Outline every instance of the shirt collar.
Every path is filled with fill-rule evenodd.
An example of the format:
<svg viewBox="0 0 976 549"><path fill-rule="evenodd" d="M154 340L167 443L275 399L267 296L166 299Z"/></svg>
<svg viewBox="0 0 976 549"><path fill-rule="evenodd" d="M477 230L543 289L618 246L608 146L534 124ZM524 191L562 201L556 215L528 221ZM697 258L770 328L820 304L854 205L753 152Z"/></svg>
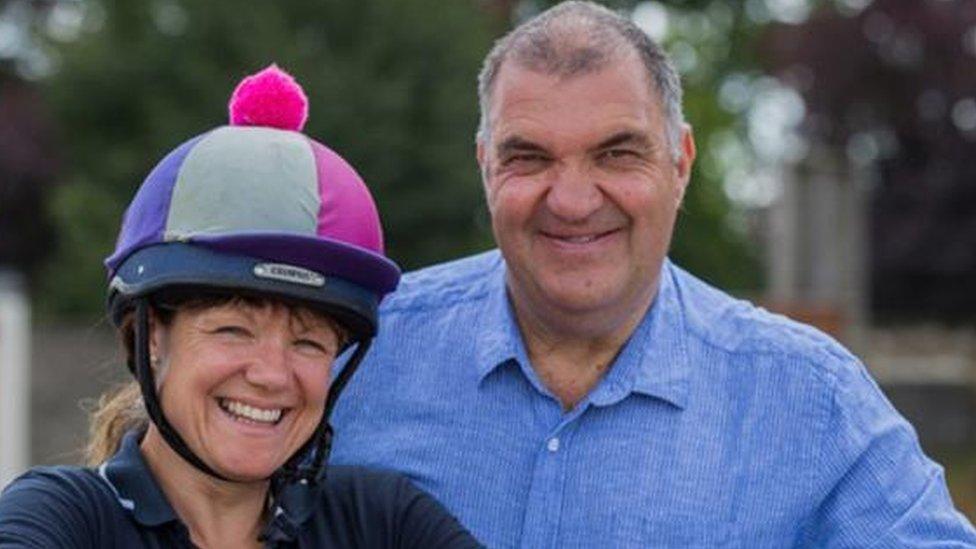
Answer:
<svg viewBox="0 0 976 549"><path fill-rule="evenodd" d="M598 406L607 406L620 401L632 392L664 400L679 408L685 408L688 399L690 366L688 359L684 312L671 263L666 261L661 270L659 289L652 306L621 351L611 369L590 396L590 402ZM497 368L511 362L516 362L534 385L537 378L528 365L527 354L506 292L504 262L498 262L484 312L484 322L480 325L490 327L477 332L476 367L480 381ZM550 393L540 386L536 388L545 394Z"/></svg>
<svg viewBox="0 0 976 549"><path fill-rule="evenodd" d="M140 451L139 443L142 433L133 431L126 434L117 453L99 467L98 473L109 485L115 494L121 506L131 512L136 521L145 526L156 526L179 519L166 499L151 473Z"/></svg>
<svg viewBox="0 0 976 549"><path fill-rule="evenodd" d="M509 362L527 363L527 357L515 317L508 299L505 281L505 265L503 260L495 264L494 271L490 277L491 281L483 314L484 321L481 325L489 328L478 330L476 337L476 366L479 382L498 367Z"/></svg>
<svg viewBox="0 0 976 549"><path fill-rule="evenodd" d="M667 260L661 270L658 292L648 312L624 346L606 377L591 395L591 403L600 406L614 404L632 392L664 400L681 409L685 408L688 402L690 366L688 356L687 332L684 311L675 279L672 265Z"/></svg>

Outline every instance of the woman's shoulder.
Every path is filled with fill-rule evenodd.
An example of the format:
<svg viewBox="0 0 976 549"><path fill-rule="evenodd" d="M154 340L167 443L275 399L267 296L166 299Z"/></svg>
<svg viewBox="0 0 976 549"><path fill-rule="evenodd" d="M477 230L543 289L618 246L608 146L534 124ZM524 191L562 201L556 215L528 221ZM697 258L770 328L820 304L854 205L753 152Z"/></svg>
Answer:
<svg viewBox="0 0 976 549"><path fill-rule="evenodd" d="M18 507L27 506L42 509L47 506L75 506L98 502L111 495L109 486L100 479L97 471L89 468L66 466L46 466L32 468L13 481L4 489L0 498L0 510L7 511L12 509L14 505Z"/></svg>
<svg viewBox="0 0 976 549"><path fill-rule="evenodd" d="M409 479L401 473L389 470L349 465L329 465L326 470L326 487L331 492L345 493L351 491L377 492L384 493L399 486L404 483L410 483Z"/></svg>
<svg viewBox="0 0 976 549"><path fill-rule="evenodd" d="M391 471L355 466L330 466L327 470L326 484L324 488L324 515L354 516L358 519L352 522L364 531L350 535L365 535L368 539L359 538L369 546L402 547L441 547L446 548L481 547L450 513L434 497L417 487L403 474Z"/></svg>
<svg viewBox="0 0 976 549"><path fill-rule="evenodd" d="M358 466L328 466L325 489L325 496L330 505L353 505L363 510L367 510L375 516L383 516L392 521L401 522L416 505L430 507L433 514L450 516L447 510L432 496L418 487L405 475L395 471Z"/></svg>
<svg viewBox="0 0 976 549"><path fill-rule="evenodd" d="M356 466L328 466L323 490L324 508L330 512L357 513L374 523L380 522L391 525L397 522L405 504L404 496L419 491L404 475L392 471Z"/></svg>
<svg viewBox="0 0 976 549"><path fill-rule="evenodd" d="M74 546L76 540L91 539L106 509L115 503L110 488L99 477L97 471L80 467L58 466L33 468L9 484L0 496L0 545L29 540L36 544L48 542L52 546Z"/></svg>

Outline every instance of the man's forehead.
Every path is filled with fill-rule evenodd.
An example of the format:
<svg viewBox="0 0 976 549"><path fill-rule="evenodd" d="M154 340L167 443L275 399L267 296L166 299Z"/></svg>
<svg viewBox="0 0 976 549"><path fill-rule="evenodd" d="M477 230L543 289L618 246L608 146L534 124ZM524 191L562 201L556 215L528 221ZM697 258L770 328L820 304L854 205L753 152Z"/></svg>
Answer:
<svg viewBox="0 0 976 549"><path fill-rule="evenodd" d="M590 146L612 137L642 138L646 140L658 129L655 121L661 117L660 105L638 67L636 71L626 64L609 65L598 72L568 77L543 73L515 65L505 67L499 75L489 111L489 126L492 145L496 150L525 148L530 145L540 145L550 137L569 133Z"/></svg>
<svg viewBox="0 0 976 549"><path fill-rule="evenodd" d="M517 55L508 56L500 63L489 95L496 98L500 89L505 86L518 86L559 85L588 78L614 70L622 70L633 77L634 81L653 89L652 79L640 55L633 48L617 49L613 54L592 59L590 63L561 63L554 65L521 62Z"/></svg>

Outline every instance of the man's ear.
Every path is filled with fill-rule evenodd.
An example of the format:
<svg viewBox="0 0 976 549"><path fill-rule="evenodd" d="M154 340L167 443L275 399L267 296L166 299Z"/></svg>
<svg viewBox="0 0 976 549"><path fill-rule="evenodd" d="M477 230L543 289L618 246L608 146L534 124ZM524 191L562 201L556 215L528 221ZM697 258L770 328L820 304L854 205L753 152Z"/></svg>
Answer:
<svg viewBox="0 0 976 549"><path fill-rule="evenodd" d="M680 156L676 159L675 164L676 174L680 188L679 193L679 204L682 199L690 180L692 169L696 155L696 146L691 125L684 124L682 130L679 145Z"/></svg>
<svg viewBox="0 0 976 549"><path fill-rule="evenodd" d="M476 142L476 157L482 178L483 183L487 181L488 171L486 154L486 146L482 138L479 137Z"/></svg>

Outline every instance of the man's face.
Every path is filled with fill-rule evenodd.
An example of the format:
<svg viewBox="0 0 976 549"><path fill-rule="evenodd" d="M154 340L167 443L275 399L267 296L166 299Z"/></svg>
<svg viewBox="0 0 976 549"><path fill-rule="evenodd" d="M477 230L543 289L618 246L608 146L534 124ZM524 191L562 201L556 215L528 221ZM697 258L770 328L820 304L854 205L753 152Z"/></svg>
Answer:
<svg viewBox="0 0 976 549"><path fill-rule="evenodd" d="M694 144L689 130L683 131L680 146L682 157L676 161L669 150L664 113L635 54L611 62L603 70L567 78L539 73L511 64L504 66L497 77L489 112L490 140L478 144L478 159L481 166L494 235L509 267L509 286L517 305L528 306L540 312L574 314L620 310L652 299L694 157Z"/></svg>

